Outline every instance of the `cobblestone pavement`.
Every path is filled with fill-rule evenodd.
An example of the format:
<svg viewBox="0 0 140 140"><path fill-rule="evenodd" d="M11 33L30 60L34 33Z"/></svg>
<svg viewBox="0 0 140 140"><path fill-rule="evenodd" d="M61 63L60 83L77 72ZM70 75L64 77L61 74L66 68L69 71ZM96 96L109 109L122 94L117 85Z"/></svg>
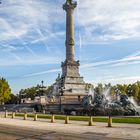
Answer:
<svg viewBox="0 0 140 140"><path fill-rule="evenodd" d="M32 118L28 118L28 120L23 120L23 118L18 118L14 119L8 118L0 118L0 140L38 140L36 139L43 140L93 140L140 140L140 125L128 124L113 124L113 127L110 128L106 127L107 123L94 123L94 126L87 126L88 122L86 122L70 121L70 124L64 124L64 120L58 120L57 119L55 123L50 123L50 120L44 119L40 119L37 121L33 121Z"/></svg>

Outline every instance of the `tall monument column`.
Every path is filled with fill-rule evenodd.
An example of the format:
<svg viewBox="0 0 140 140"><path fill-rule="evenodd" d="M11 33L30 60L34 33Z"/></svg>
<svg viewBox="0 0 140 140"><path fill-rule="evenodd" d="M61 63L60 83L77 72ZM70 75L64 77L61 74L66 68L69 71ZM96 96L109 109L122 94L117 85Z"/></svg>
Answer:
<svg viewBox="0 0 140 140"><path fill-rule="evenodd" d="M74 51L74 18L73 13L74 15L74 9L76 8L77 4L78 3L71 1L73 0L67 0L65 4L64 3L63 8L66 12L66 45L65 43L66 47L66 60L69 61L74 61L74 54L75 56Z"/></svg>
<svg viewBox="0 0 140 140"><path fill-rule="evenodd" d="M75 61L75 57L74 42L74 10L77 6L77 2L75 2L72 0L66 0L65 5L64 3L63 8L66 12L66 44L65 42L66 48L66 59L63 63L62 61L62 74L61 79L62 77L61 83L61 87L63 95L67 101L68 103L68 100L73 100L71 99L78 101L78 98L80 98L87 94L86 93L85 87L86 85L83 79L84 78L80 76L79 69L80 64L79 61Z"/></svg>
<svg viewBox="0 0 140 140"><path fill-rule="evenodd" d="M75 57L74 42L74 14L73 16L74 12L75 7L76 9L77 3L78 2L74 2L71 0L66 0L65 5L64 3L63 8L66 12L66 39L65 43L66 47L66 58L65 62L62 63L62 77L68 77L66 76L73 77L78 77L80 76L79 71L79 61L75 61Z"/></svg>
<svg viewBox="0 0 140 140"><path fill-rule="evenodd" d="M81 101L85 95L87 95L86 87L86 83L84 82L83 77L80 76L79 69L80 63L79 61L75 61L75 57L74 42L74 9L76 8L77 4L77 3L72 0L66 0L65 5L64 3L63 8L66 12L66 43L65 41L66 49L66 58L64 62L63 61L61 65L62 69L62 75L58 79L54 85L53 91L52 94L60 97L61 110L65 110L65 108L69 108L70 109L78 107L81 105Z"/></svg>

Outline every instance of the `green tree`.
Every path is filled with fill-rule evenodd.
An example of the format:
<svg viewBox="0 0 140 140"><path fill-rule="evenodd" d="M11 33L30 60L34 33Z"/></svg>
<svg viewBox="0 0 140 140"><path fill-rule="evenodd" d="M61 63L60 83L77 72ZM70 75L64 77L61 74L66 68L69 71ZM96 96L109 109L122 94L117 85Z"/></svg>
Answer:
<svg viewBox="0 0 140 140"><path fill-rule="evenodd" d="M34 100L35 96L41 96L43 92L44 96L45 95L49 94L52 90L53 87L51 86L46 87L48 88L43 89L43 91L41 90L39 85L36 86L35 86L25 89L21 89L19 92L19 97L20 99L25 98L31 98L31 100Z"/></svg>
<svg viewBox="0 0 140 140"><path fill-rule="evenodd" d="M135 100L138 101L139 99L138 100L140 91L140 88L139 87L136 83L132 85L132 94Z"/></svg>
<svg viewBox="0 0 140 140"><path fill-rule="evenodd" d="M20 99L23 98L31 98L33 100L35 98L36 94L39 89L37 85L36 87L26 88L28 89L22 89L19 91L19 95Z"/></svg>
<svg viewBox="0 0 140 140"><path fill-rule="evenodd" d="M10 100L11 89L7 81L5 80L7 79L1 78L0 79L0 104L2 104L8 101L9 100Z"/></svg>
<svg viewBox="0 0 140 140"><path fill-rule="evenodd" d="M52 84L51 86L48 86L46 90L43 92L47 95L52 92L53 88Z"/></svg>
<svg viewBox="0 0 140 140"><path fill-rule="evenodd" d="M116 87L120 92L120 94L126 94L127 92L127 85L123 84L125 85L117 84Z"/></svg>
<svg viewBox="0 0 140 140"><path fill-rule="evenodd" d="M7 101L6 104L15 104L19 103L18 95L10 94L10 100Z"/></svg>
<svg viewBox="0 0 140 140"><path fill-rule="evenodd" d="M102 94L104 89L103 86L104 85L100 83L96 86L98 87L95 87L95 91L99 94Z"/></svg>
<svg viewBox="0 0 140 140"><path fill-rule="evenodd" d="M110 90L110 94L113 95L117 94L118 90L117 92L117 87L115 86L111 86Z"/></svg>

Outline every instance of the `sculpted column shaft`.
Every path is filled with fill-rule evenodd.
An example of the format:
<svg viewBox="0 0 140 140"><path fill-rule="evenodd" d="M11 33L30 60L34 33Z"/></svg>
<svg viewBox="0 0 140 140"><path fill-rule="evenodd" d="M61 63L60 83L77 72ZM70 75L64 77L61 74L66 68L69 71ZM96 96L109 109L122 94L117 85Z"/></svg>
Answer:
<svg viewBox="0 0 140 140"><path fill-rule="evenodd" d="M74 49L74 17L73 15L75 7L76 9L77 3L72 1L73 0L67 0L65 4L63 5L63 9L66 10L66 60L70 61L74 61L74 54L75 56Z"/></svg>

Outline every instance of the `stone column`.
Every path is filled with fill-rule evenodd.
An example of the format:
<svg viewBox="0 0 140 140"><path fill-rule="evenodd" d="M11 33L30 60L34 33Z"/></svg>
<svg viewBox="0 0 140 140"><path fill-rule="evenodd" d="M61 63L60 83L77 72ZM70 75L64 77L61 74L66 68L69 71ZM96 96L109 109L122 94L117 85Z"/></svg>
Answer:
<svg viewBox="0 0 140 140"><path fill-rule="evenodd" d="M73 0L67 0L65 4L64 3L63 8L66 12L66 45L65 43L66 47L66 60L69 61L74 61L74 54L75 56L74 51L74 17L73 15L75 7L76 9L77 3L72 1Z"/></svg>

